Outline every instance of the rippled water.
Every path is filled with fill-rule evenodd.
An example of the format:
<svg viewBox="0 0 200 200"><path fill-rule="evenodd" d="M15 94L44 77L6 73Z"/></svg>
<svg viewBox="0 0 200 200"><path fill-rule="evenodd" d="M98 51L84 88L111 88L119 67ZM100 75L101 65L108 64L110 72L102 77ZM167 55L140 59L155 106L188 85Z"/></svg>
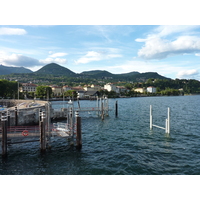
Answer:
<svg viewBox="0 0 200 200"><path fill-rule="evenodd" d="M104 174L138 175L143 174L200 174L200 107L199 109L200 96L180 96L178 97L146 97L140 98L110 99L109 102L113 110L109 113L109 117L105 117L104 121L97 117L96 114L88 113L81 114L82 118L82 138L83 146L81 151L68 147L66 141L62 139L56 139L52 143L52 149L47 151L45 154L40 154L39 144L14 145L9 148L7 159L1 159L0 164L0 174L86 174L95 174L99 175ZM167 107L171 107L171 133L167 135L163 129L154 128L151 132L149 129L149 107L151 104L153 108L153 123L160 126L165 126L165 120L167 117ZM97 102L91 101L80 101L81 106L95 106ZM118 118L115 117L114 108L116 99L118 102Z"/></svg>

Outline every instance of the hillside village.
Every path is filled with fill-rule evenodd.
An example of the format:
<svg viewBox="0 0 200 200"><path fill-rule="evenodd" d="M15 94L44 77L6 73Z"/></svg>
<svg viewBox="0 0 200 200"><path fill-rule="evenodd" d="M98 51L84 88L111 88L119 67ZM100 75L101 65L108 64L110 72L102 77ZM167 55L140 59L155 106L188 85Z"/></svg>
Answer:
<svg viewBox="0 0 200 200"><path fill-rule="evenodd" d="M76 96L80 99L88 99L95 98L100 95L100 91L114 92L120 96L122 94L124 94L130 92L130 90L123 86L119 86L115 85L112 83L108 83L103 86L102 88L101 86L92 84L93 85L85 85L84 87L80 86L75 87L71 87L67 85L63 86L63 87L55 85L51 85L48 87L51 87L52 91L52 96L55 97L62 97L65 92L72 90L76 92ZM19 92L24 92L22 93L31 92L36 92L38 86L36 84L30 83L22 83L20 89L19 87ZM156 93L156 87L150 86L146 88L137 88L132 90L139 94L148 93Z"/></svg>

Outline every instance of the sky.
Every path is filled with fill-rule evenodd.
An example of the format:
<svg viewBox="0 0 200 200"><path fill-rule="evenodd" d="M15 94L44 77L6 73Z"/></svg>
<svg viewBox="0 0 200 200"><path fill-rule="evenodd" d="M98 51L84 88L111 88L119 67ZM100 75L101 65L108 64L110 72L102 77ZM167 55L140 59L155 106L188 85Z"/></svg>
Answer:
<svg viewBox="0 0 200 200"><path fill-rule="evenodd" d="M106 70L115 74L137 71L141 73L146 72L155 72L172 79L178 78L195 79L200 80L200 25L0 25L0 64L7 66L24 67L34 71L38 70L45 65L53 62L65 67L77 73L92 70Z"/></svg>

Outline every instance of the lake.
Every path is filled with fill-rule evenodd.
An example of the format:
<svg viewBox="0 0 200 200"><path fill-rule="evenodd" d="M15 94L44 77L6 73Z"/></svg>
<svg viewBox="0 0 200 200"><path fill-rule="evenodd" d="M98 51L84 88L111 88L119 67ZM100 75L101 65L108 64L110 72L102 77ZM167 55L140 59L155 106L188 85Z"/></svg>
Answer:
<svg viewBox="0 0 200 200"><path fill-rule="evenodd" d="M39 144L28 144L12 145L8 150L8 158L0 160L0 174L30 174L41 175L45 174L70 175L169 175L176 175L181 174L196 175L200 175L200 109L199 104L200 100L200 96L194 96L156 97L145 97L129 98L109 99L109 104L112 111L109 112L109 116L102 121L95 113L80 113L82 120L82 141L83 145L80 151L75 148L69 148L65 139L55 138L52 142L52 149L47 151L45 154L40 154ZM171 125L170 134L166 134L165 130L154 127L150 132L149 123L150 104L153 108L153 124L164 127L167 116L167 108L170 107L171 111ZM96 107L96 101L85 100L80 102L80 107ZM115 105L116 99L118 102L118 117L115 117ZM58 105L57 102L52 102L53 106L57 108L62 107L62 104ZM77 101L74 106L77 106Z"/></svg>

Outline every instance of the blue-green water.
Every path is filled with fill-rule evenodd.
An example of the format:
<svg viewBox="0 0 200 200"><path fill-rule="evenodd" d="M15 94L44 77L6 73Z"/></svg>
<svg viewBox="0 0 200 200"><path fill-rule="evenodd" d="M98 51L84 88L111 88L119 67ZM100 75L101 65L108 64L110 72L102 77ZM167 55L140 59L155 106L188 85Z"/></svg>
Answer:
<svg viewBox="0 0 200 200"><path fill-rule="evenodd" d="M0 174L39 174L88 175L140 175L147 174L151 175L158 174L200 174L200 96L180 96L178 97L149 97L137 98L115 99L110 99L109 104L113 109L103 121L94 114L90 113L81 114L82 118L82 141L83 143L82 150L79 151L74 148L69 149L65 140L58 139L52 142L52 149L47 151L45 154L40 154L39 145L38 143L22 145L12 145L8 150L8 158L0 160ZM165 120L167 117L167 108L171 107L171 133L167 135L163 129L154 128L152 132L149 129L149 107L151 104L153 108L153 123L160 126L165 126ZM81 106L96 106L96 101L80 101ZM118 102L118 118L115 117L114 107L116 99Z"/></svg>

